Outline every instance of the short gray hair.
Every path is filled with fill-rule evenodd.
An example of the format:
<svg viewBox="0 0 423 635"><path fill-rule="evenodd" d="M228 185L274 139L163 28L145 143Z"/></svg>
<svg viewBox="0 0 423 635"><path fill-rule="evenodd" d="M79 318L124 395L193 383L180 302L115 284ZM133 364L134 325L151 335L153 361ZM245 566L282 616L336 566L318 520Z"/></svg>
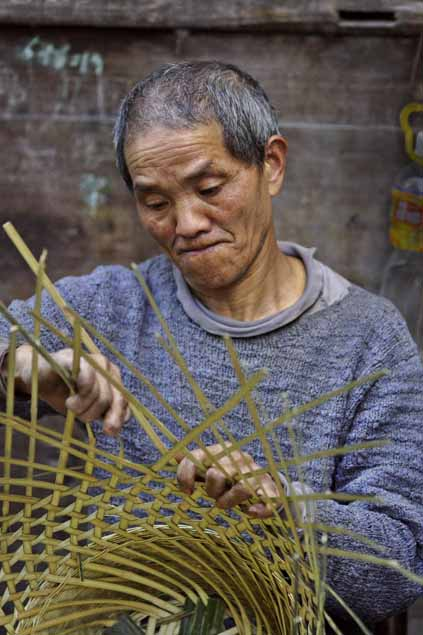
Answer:
<svg viewBox="0 0 423 635"><path fill-rule="evenodd" d="M133 188L124 153L125 143L129 139L157 125L174 129L189 128L215 121L222 126L225 147L233 156L249 165L263 166L266 142L272 135L280 133L276 114L264 90L255 79L232 64L226 64L216 61L188 62L162 65L133 87L121 104L114 128L114 143L116 151L118 169L131 192Z"/></svg>

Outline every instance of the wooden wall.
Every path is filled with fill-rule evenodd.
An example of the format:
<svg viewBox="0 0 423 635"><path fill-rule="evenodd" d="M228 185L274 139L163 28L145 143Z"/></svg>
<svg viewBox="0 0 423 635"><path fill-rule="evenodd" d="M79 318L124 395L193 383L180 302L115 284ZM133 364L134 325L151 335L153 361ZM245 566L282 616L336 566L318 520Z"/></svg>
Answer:
<svg viewBox="0 0 423 635"><path fill-rule="evenodd" d="M353 281L377 291L389 247L387 236L390 183L406 160L398 118L400 110L411 98L423 98L423 85L418 50L423 21L423 4L388 0L308 0L237 0L231 1L143 0L3 0L0 9L0 222L12 220L37 255L43 246L49 250L48 270L53 278L90 271L97 263L141 260L155 252L155 247L138 226L131 199L115 168L111 134L117 106L131 85L164 61L216 58L238 64L261 81L279 112L281 124L289 143L289 161L284 192L274 205L279 237L318 247L318 256ZM4 300L29 295L33 281L4 235L0 239L0 294Z"/></svg>

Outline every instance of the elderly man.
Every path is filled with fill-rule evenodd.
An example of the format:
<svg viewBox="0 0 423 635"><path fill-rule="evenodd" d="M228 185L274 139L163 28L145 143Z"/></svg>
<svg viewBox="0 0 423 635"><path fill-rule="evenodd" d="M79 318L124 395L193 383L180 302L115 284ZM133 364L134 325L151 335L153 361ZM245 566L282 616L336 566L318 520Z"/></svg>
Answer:
<svg viewBox="0 0 423 635"><path fill-rule="evenodd" d="M258 82L235 67L210 61L163 66L136 85L124 100L115 127L118 167L133 196L142 227L158 242L164 254L139 265L198 383L214 407L222 405L238 384L221 335L231 335L246 373L265 367L271 371L255 392L263 416L276 419L286 404L296 406L375 370L389 368L389 376L363 385L298 417L295 425L304 453L389 437L392 445L339 457L326 457L303 466L307 485L318 492L329 489L352 495L378 495L382 502L355 501L345 505L330 499L316 502L316 523L343 526L350 532L330 534L331 547L363 552L370 549L350 536L353 531L385 546L388 554L415 573L423 575L423 497L422 449L423 370L419 355L403 321L391 304L353 285L314 258L312 249L277 241L272 218L272 198L280 192L284 177L287 148L272 107ZM69 304L92 323L156 384L174 408L196 425L202 418L201 410L186 380L154 338L161 327L133 273L119 265L98 268L89 276L62 279L57 286ZM41 400L61 413L68 406L84 421L93 421L99 447L116 452L115 434L121 433L127 457L139 462L153 462L158 453L132 419L128 419L127 405L121 395L85 362L81 363L77 395L69 397L65 386L44 361L39 364ZM350 606L370 624L411 604L420 588L395 572L363 561L329 559L328 581ZM250 516L265 517L272 513L265 501L248 504L251 491L236 479L231 483L218 469L205 466L205 488L219 507L229 508L242 503ZM124 369L101 355L97 360L108 367L180 437L177 424ZM253 443L225 467L234 473L266 464L262 448ZM17 389L22 395L30 392L31 347L23 344L17 351ZM226 419L233 435L240 439L251 431L247 408L241 403ZM197 466L185 458L178 468L180 486L190 493L197 484ZM43 341L64 367L72 367L72 353L46 332ZM43 314L66 332L69 328L49 297L44 298ZM257 493L265 498L279 491L269 474L257 476ZM31 325L24 302L14 302L10 309L24 324ZM278 429L279 443L286 456L292 452L286 430ZM203 451L195 450L199 463L205 460ZM213 436L204 436L205 443L214 444ZM8 326L1 322L1 332L5 337ZM333 602L328 608L335 613L340 610Z"/></svg>

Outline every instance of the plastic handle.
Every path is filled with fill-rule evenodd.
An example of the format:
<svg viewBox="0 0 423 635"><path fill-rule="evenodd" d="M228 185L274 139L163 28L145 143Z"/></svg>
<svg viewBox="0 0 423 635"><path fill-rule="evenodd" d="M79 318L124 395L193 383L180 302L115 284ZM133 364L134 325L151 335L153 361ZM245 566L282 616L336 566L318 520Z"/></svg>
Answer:
<svg viewBox="0 0 423 635"><path fill-rule="evenodd" d="M423 112L423 104L413 102L403 108L400 115L400 124L405 136L405 147L407 153L412 160L423 166L423 157L418 155L414 150L415 145L414 142L414 133L409 121L411 114L415 112Z"/></svg>

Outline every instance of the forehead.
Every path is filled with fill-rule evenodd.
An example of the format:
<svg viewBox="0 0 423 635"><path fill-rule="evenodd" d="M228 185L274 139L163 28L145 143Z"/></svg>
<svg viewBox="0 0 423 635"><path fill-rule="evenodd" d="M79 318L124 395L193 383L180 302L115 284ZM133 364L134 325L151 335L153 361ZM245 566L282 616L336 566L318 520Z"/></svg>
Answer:
<svg viewBox="0 0 423 635"><path fill-rule="evenodd" d="M222 129L216 122L185 129L154 128L145 133L133 134L125 146L125 157L132 179L151 176L156 172L182 175L196 169L204 168L209 170L229 168L232 164L239 163L228 151L224 144Z"/></svg>

